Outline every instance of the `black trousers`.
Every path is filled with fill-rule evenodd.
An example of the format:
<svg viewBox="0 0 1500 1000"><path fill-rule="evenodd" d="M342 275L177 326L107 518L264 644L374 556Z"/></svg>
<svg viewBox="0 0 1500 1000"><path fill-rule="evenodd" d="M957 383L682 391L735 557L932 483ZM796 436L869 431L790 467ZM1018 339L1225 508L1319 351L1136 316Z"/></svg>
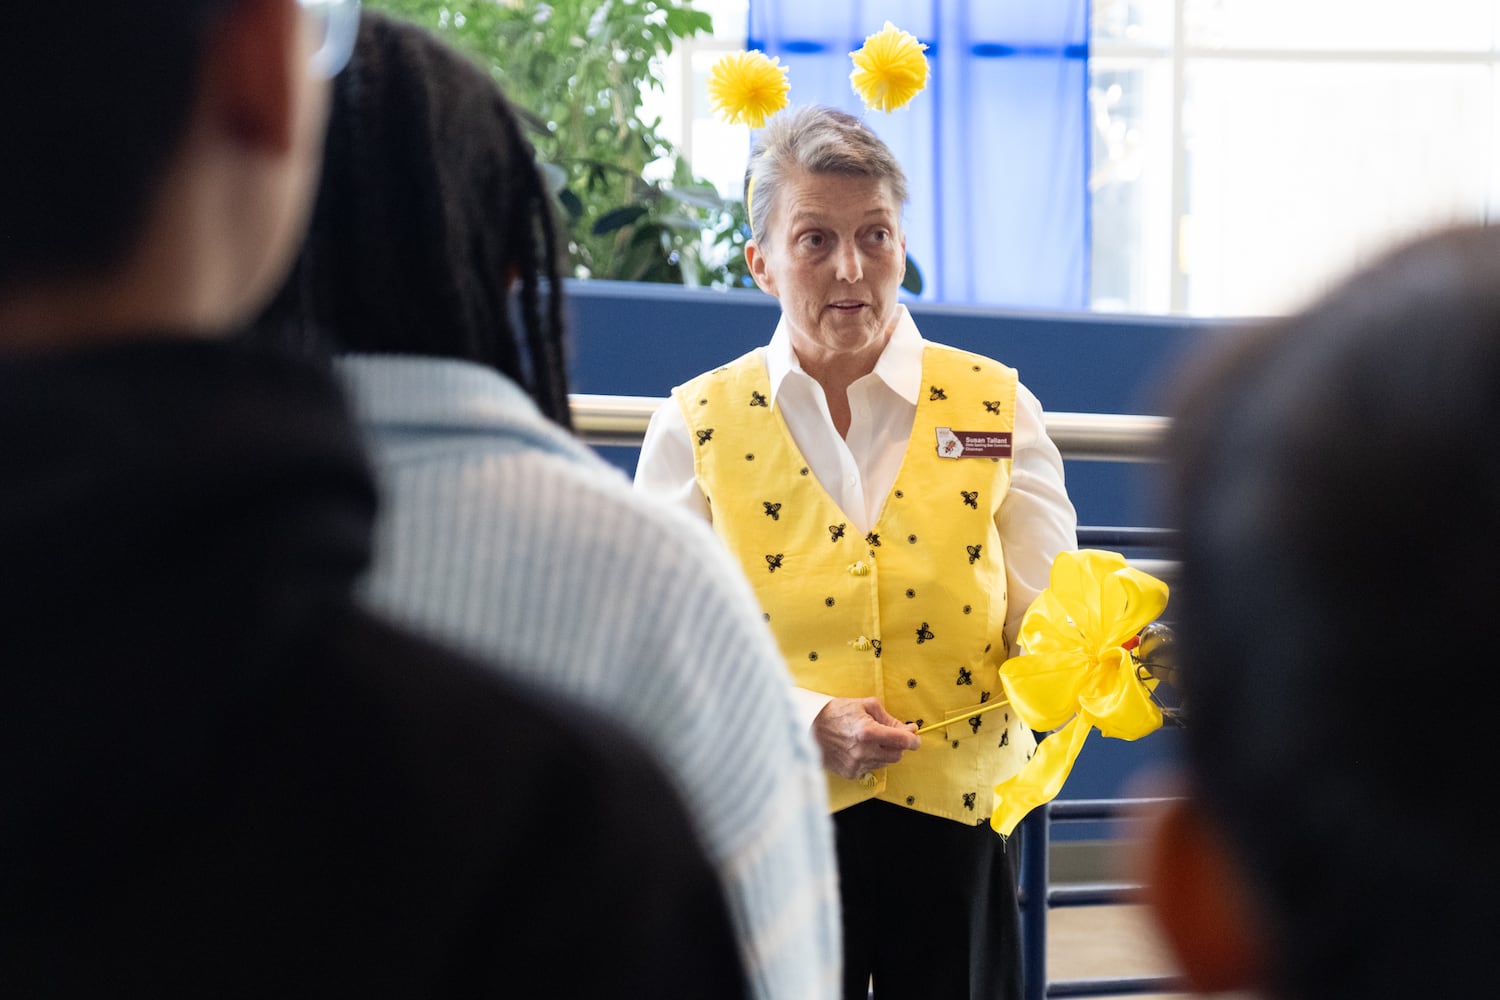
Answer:
<svg viewBox="0 0 1500 1000"><path fill-rule="evenodd" d="M844 963L844 1000L865 1000L872 976L876 1000L1020 1000L1022 985L1016 881L1013 862L1019 842L1014 836L1007 845L987 823L971 826L873 800L834 813L843 913Z"/></svg>

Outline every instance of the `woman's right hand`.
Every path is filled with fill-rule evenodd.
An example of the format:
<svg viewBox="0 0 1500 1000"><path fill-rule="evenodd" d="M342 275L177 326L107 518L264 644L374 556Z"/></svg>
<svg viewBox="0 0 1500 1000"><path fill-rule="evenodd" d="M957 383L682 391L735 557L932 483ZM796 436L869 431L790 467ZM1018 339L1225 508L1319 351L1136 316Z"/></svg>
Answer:
<svg viewBox="0 0 1500 1000"><path fill-rule="evenodd" d="M904 723L889 714L876 697L858 699L832 698L813 720L812 732L821 750L825 768L845 778L857 780L874 771L898 762L905 752L918 749L922 745L914 723Z"/></svg>

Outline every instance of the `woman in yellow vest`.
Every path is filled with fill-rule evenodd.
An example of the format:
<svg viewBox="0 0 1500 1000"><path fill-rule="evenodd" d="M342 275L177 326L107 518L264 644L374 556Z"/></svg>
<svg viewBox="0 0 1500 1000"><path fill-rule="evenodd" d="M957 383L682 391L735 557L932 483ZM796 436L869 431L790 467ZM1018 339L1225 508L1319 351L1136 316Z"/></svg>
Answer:
<svg viewBox="0 0 1500 1000"><path fill-rule="evenodd" d="M987 827L994 784L1016 772L1034 749L1032 733L1006 710L964 714L1004 695L997 675L1025 609L1046 583L1054 555L1075 545L1076 516L1064 488L1061 458L1044 431L1040 405L1013 370L992 360L924 340L897 295L905 270L905 176L889 149L858 118L814 106L778 114L764 128L747 170L746 198L753 234L745 253L758 287L780 299L783 314L769 344L679 387L651 421L635 483L706 517L741 562L788 662L829 775L843 891L846 998L864 998L872 979L880 1000L1019 997L1020 989L1014 873L1003 841ZM917 729L954 718L960 720L918 736Z"/></svg>

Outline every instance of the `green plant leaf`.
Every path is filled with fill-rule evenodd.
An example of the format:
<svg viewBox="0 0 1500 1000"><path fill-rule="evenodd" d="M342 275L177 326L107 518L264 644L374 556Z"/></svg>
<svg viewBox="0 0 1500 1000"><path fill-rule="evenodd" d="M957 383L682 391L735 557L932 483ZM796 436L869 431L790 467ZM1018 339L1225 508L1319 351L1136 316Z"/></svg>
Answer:
<svg viewBox="0 0 1500 1000"><path fill-rule="evenodd" d="M660 248L662 246L664 230L658 223L653 222L637 227L630 240L631 246L652 246Z"/></svg>
<svg viewBox="0 0 1500 1000"><path fill-rule="evenodd" d="M566 188L557 193L557 199L571 220L575 222L582 218L586 209L578 196L570 189Z"/></svg>
<svg viewBox="0 0 1500 1000"><path fill-rule="evenodd" d="M656 222L664 229L672 231L684 237L696 239L703 231L702 222L698 219L680 214L669 213L659 216Z"/></svg>
<svg viewBox="0 0 1500 1000"><path fill-rule="evenodd" d="M687 186L676 186L662 189L665 196L681 203L713 212L723 212L725 202L712 185L703 184Z"/></svg>
<svg viewBox="0 0 1500 1000"><path fill-rule="evenodd" d="M652 65L684 40L712 32L712 16L694 9L691 0L551 0L547 3L500 0L362 0L367 6L415 22L472 55L498 82L521 115L536 158L555 194L572 273L587 276L724 285L737 283L743 270L741 208L724 202L693 173L661 131L661 121L642 111L643 91L658 85ZM646 181L647 168L663 158L674 166L668 188ZM633 245L628 227L653 219L655 232L642 237L648 245Z"/></svg>
<svg viewBox="0 0 1500 1000"><path fill-rule="evenodd" d="M923 277L917 264L908 253L906 260L906 269L905 276L901 284L901 288L913 295L920 295L924 287Z"/></svg>
<svg viewBox="0 0 1500 1000"><path fill-rule="evenodd" d="M637 221L646 214L648 210L646 206L637 204L623 206L607 211L596 219L591 229L593 235L603 235L614 232Z"/></svg>

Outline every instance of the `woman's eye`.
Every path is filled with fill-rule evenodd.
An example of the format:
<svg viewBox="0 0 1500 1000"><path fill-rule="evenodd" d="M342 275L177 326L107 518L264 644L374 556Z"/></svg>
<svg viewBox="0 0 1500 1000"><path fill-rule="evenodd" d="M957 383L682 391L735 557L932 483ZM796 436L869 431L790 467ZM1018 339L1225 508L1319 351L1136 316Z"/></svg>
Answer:
<svg viewBox="0 0 1500 1000"><path fill-rule="evenodd" d="M810 233L803 236L803 242L805 246L816 249L822 246L825 242L822 234L816 233Z"/></svg>

